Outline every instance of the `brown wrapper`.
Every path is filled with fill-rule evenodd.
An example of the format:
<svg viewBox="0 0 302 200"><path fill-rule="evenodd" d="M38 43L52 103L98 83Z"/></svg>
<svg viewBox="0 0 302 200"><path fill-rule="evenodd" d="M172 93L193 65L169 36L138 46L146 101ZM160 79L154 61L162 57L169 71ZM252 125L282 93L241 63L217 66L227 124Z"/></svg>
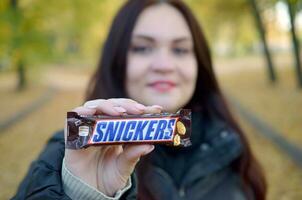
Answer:
<svg viewBox="0 0 302 200"><path fill-rule="evenodd" d="M78 149L85 148L89 146L102 145L145 143L146 144L165 144L180 147L186 147L191 145L190 137L191 133L191 110L187 109L182 109L174 114L169 113L134 115L127 115L115 117L111 116L97 115L90 116L84 115L80 115L75 112L67 112L67 124L66 129L67 135L66 148L71 149Z"/></svg>

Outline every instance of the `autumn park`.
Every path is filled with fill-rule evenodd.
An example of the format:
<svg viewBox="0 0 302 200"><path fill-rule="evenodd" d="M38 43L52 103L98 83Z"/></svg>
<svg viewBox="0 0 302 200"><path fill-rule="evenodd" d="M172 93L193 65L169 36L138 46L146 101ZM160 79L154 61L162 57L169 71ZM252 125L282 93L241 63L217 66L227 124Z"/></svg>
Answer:
<svg viewBox="0 0 302 200"><path fill-rule="evenodd" d="M57 131L63 129L67 111L71 110L84 102L86 88L100 58L99 57L114 16L125 0L86 0L60 1L50 0L46 1L36 0L0 0L0 172L0 199L9 199L15 194L31 163L40 153L49 138ZM194 12L205 34L210 47L216 76L233 114L245 132L256 158L260 161L267 179L268 189L267 200L302 200L302 58L302 0L184 0Z"/></svg>

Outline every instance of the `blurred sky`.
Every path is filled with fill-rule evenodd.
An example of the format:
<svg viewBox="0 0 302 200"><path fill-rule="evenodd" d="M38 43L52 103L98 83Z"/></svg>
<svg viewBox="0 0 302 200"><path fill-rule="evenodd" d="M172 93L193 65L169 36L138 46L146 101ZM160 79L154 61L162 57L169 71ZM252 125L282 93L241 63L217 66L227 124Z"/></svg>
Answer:
<svg viewBox="0 0 302 200"><path fill-rule="evenodd" d="M286 31L289 31L290 27L290 21L289 16L287 11L287 7L285 3L283 2L277 2L276 7L275 5L276 10L276 14L278 23L280 26L280 28ZM302 27L302 12L301 12L297 14L296 19L296 23L297 27Z"/></svg>

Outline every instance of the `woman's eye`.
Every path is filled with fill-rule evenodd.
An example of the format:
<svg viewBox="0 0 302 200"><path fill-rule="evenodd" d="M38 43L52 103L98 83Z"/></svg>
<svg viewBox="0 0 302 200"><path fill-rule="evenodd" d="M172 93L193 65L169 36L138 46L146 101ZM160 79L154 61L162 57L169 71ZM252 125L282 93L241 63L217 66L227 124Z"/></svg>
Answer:
<svg viewBox="0 0 302 200"><path fill-rule="evenodd" d="M150 53L152 50L152 48L148 46L132 46L130 50L132 51L130 52L143 54Z"/></svg>
<svg viewBox="0 0 302 200"><path fill-rule="evenodd" d="M174 54L179 55L185 55L189 53L190 53L190 49L186 48L176 47L177 48L173 48L173 50L172 50Z"/></svg>

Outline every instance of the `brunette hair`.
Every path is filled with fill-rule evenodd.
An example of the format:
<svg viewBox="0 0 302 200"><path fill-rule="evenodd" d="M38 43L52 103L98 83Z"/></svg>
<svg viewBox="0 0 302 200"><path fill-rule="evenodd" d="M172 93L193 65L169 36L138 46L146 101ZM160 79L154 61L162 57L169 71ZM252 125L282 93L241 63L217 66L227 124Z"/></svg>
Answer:
<svg viewBox="0 0 302 200"><path fill-rule="evenodd" d="M213 70L211 57L208 45L200 27L196 19L189 8L180 0L128 0L119 11L115 17L104 45L98 67L91 79L86 92L86 100L89 100L101 98L105 99L112 98L123 98L127 97L125 86L125 80L127 57L127 52L129 48L133 29L139 16L146 7L163 2L175 7L183 16L186 20L192 34L194 46L194 50L198 64L198 76L194 94L192 98L186 107L190 108L194 111L199 112L211 113L223 120L240 136L243 146L243 153L233 164L234 169L239 172L245 190L250 199L264 200L266 195L266 183L264 175L257 161L252 153L248 142L242 130L232 115L229 109L225 99L219 87ZM138 197L144 199L144 185L144 181L139 181L139 186ZM141 173L138 173L138 179L142 180Z"/></svg>

